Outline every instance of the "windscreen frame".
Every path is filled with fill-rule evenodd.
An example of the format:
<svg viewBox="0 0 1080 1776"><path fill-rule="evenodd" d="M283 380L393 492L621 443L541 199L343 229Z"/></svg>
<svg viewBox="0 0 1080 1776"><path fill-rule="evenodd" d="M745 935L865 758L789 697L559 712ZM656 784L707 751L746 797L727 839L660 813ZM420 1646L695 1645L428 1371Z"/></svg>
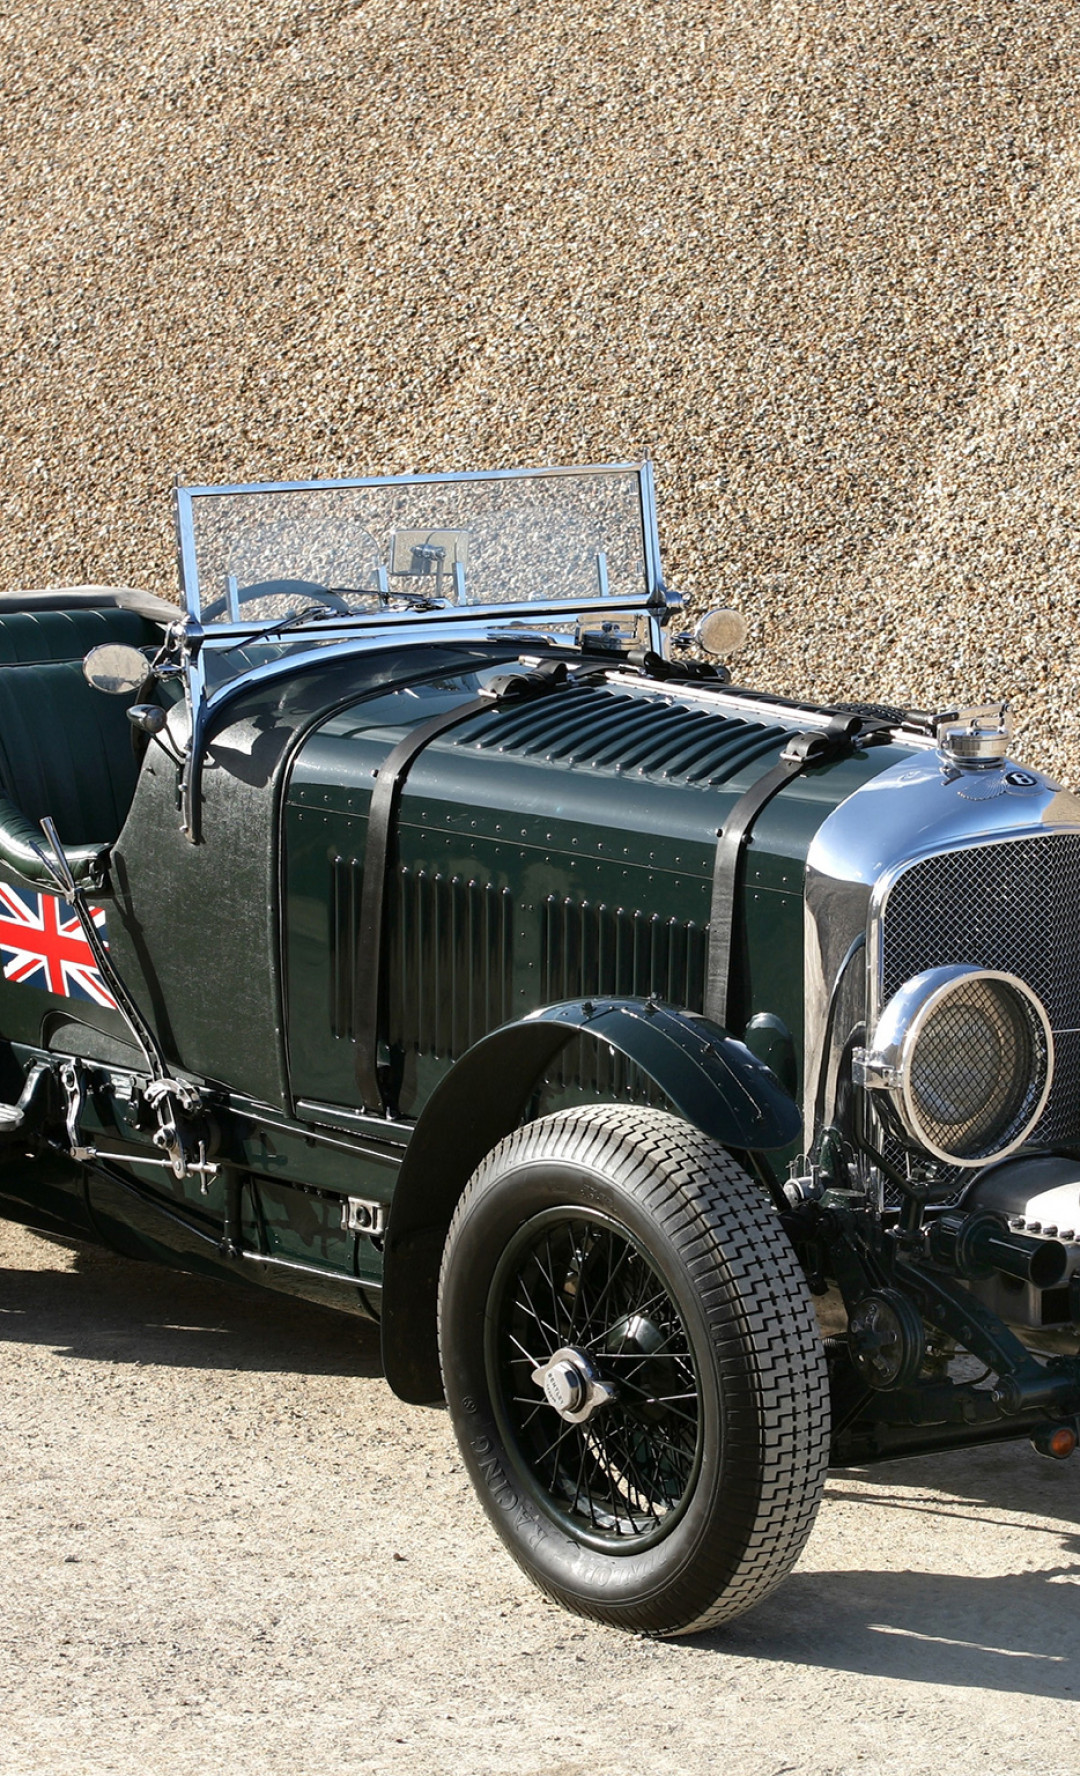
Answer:
<svg viewBox="0 0 1080 1776"><path fill-rule="evenodd" d="M421 625L466 619L482 622L535 621L545 614L561 618L594 611L665 611L674 600L669 599L661 571L652 463L645 462L559 467L213 485L177 486L175 490L178 561L182 595L189 626L198 626L209 645L253 636L267 629L266 618L245 620L241 611L234 613L238 620L205 622L199 571L197 514L200 502L212 499L301 494L370 489L419 488L566 478L634 478L637 494L642 571L640 591L616 593L601 589L573 598L500 599L497 603L478 602L432 610L356 612L327 617L310 626L324 639L368 629L386 629L388 622ZM304 623L295 623L291 633L297 637L305 633Z"/></svg>

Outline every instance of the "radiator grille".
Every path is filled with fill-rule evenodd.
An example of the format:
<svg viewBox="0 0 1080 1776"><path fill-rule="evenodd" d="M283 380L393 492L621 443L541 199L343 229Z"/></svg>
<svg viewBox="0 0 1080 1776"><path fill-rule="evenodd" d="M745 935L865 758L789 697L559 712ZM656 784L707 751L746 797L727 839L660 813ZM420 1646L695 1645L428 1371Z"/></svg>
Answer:
<svg viewBox="0 0 1080 1776"><path fill-rule="evenodd" d="M922 860L903 872L887 896L882 925L882 1005L910 977L930 968L961 963L1013 973L1031 987L1045 1006L1055 1038L1055 1075L1050 1097L1032 1138L1045 1144L1080 1140L1080 833L1063 833L957 849Z"/></svg>

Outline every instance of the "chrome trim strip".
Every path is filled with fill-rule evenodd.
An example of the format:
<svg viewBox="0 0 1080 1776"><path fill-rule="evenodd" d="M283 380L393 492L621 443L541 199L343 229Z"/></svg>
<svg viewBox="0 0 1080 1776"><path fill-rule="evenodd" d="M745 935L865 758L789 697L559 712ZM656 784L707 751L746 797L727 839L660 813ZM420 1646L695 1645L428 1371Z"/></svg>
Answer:
<svg viewBox="0 0 1080 1776"><path fill-rule="evenodd" d="M640 598L609 596L601 605L596 597L576 599L469 605L467 618L460 606L450 605L434 610L410 609L392 613L383 612L361 613L319 619L307 624L294 624L281 633L285 639L309 635L329 638L348 635L360 629L366 634L385 632L396 635L403 630L467 622L486 623L494 622L523 623L530 612L535 612L537 621L558 620L563 616L631 611L640 612L645 606ZM216 650L225 642L234 645L237 640L266 638L270 643L283 637L269 632L273 625L265 620L234 623L214 622L200 629L203 645Z"/></svg>
<svg viewBox="0 0 1080 1776"><path fill-rule="evenodd" d="M607 675L608 683L623 688L640 690L644 688L662 692L673 700L702 703L721 712L737 713L740 718L756 720L763 726L789 725L794 729L827 729L835 717L831 712L820 710L796 710L784 704L744 697L728 692L721 684L714 688L700 681L672 679L647 679L638 674L612 670Z"/></svg>
<svg viewBox="0 0 1080 1776"><path fill-rule="evenodd" d="M321 1268L301 1262L287 1259L242 1247L238 1255L243 1260L316 1277L326 1283L343 1283L381 1296L383 1283L339 1270Z"/></svg>
<svg viewBox="0 0 1080 1776"><path fill-rule="evenodd" d="M611 671L608 676L609 683L640 688L644 681L681 701L690 700L735 713L741 718L760 721L764 725L783 724L797 730L827 730L836 719L835 710L812 705L794 706L785 699L749 696L718 683L714 686L707 681L644 680L638 675ZM934 737L909 732L897 726L890 730L889 743L916 751L937 751Z"/></svg>
<svg viewBox="0 0 1080 1776"><path fill-rule="evenodd" d="M447 482L453 483L503 481L526 478L565 478L590 474L637 474L640 478L648 464L630 461L616 463L530 467L497 470L409 473L397 475L215 485L203 484L181 486L177 491L192 497L261 493L328 490L386 486L431 485Z"/></svg>

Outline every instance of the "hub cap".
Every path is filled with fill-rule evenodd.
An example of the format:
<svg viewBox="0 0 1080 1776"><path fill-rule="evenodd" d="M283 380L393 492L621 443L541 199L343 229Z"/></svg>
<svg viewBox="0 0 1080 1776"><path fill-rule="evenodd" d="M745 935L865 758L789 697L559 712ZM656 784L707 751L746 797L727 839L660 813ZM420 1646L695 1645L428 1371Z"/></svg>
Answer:
<svg viewBox="0 0 1080 1776"><path fill-rule="evenodd" d="M596 1410L614 1397L615 1388L601 1380L589 1357L584 1351L565 1347L555 1353L546 1364L533 1371L532 1380L542 1391L549 1403L567 1423L584 1423Z"/></svg>

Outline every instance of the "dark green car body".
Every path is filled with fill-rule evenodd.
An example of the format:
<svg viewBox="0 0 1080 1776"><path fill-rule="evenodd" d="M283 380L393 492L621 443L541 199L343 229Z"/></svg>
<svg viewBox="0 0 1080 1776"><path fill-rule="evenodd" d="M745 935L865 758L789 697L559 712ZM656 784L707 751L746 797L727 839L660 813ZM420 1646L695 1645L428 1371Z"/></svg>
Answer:
<svg viewBox="0 0 1080 1776"><path fill-rule="evenodd" d="M932 725L895 711L817 709L731 686L727 674L674 659L665 639L671 615L646 521L646 577L634 593L561 599L478 612L416 599L389 618L385 567L367 617L297 646L234 619L213 657L197 603L183 623L121 596L8 600L0 611L0 733L3 737L0 877L40 905L57 896L48 858L33 851L36 822L50 814L88 899L103 910L110 959L191 1102L188 1146L169 1147L132 1024L103 992L63 990L24 960L9 904L0 997L4 1100L15 1107L0 1160L0 1213L52 1234L105 1241L121 1251L286 1291L382 1320L388 1381L414 1401L438 1397L435 1284L449 1222L470 1174L510 1131L573 1104L663 1105L740 1158L775 1208L831 1321L835 1455L852 1460L1069 1428L1080 1410L1076 1228L1053 1227L1067 1249L1031 1281L1029 1200L1080 1177L1068 1007L1055 1016L1057 1071L1019 1135L979 1164L919 1150L882 1101L901 1079L872 1049L891 952L886 905L909 860L970 859L978 877L1025 845L1054 847L1050 907L1070 874L1080 808L1044 780L1001 759L942 762ZM946 917L945 890L929 880L898 981L959 965L1012 981L1011 942L1029 890L1005 871L959 939ZM82 655L102 640L141 647L156 676L138 696L168 714L163 734L78 677ZM722 838L765 778L780 771L733 859L725 1025L709 1014ZM894 1297L907 1299L930 1340L884 1384L873 1374L874 1340L845 1334L846 1317L870 1296L917 1341ZM1006 1380L991 1406L945 1374L949 1349L974 1352ZM371 893L371 816L379 776L422 733L397 782ZM1013 1250L1012 1272L970 1255L990 1216ZM1023 1277L1024 1313L1005 1312L1000 1277ZM810 733L830 742L795 759L791 743ZM294 586L251 571L255 592ZM213 684L202 669L214 656L231 664ZM377 969L371 973L372 903L378 923ZM1072 960L1037 964L1064 980ZM196 545L180 526L188 573Z"/></svg>
<svg viewBox="0 0 1080 1776"><path fill-rule="evenodd" d="M385 1257L369 1239L341 1233L342 1196L392 1202L405 1153L441 1086L441 1116L468 1116L475 1092L453 1079L482 1038L507 1030L485 1053L495 1073L513 1049L512 1028L548 1006L592 999L632 1004L653 999L701 1014L713 856L726 809L784 746L788 728L702 713L660 685L570 687L539 703L484 712L427 748L410 774L397 817L384 1027L362 1028L354 1001L356 918L374 773L403 733L476 694L485 679L519 661L519 646L438 644L408 650L390 646L238 696L208 740L200 845L189 845L176 818L175 771L166 757L147 756L112 854L113 893L107 903L110 951L176 1066L209 1086L223 1156L249 1174L249 1239L257 1216L270 1253L311 1267L302 1273L263 1267L260 1281L376 1313ZM800 781L764 815L746 860L744 1034L777 1074L776 1094L796 1103L803 1028L803 879L807 846L823 817L873 771L899 755L888 747L833 763ZM59 1158L48 1202L70 1232L106 1234L126 1248L220 1268L216 1249L74 1165L63 1184ZM78 1040L71 1040L72 1000L0 984L1 1025L24 1071L45 1037L91 1062L135 1064L119 1013L80 1005ZM645 1087L643 1079L618 1078L603 1041L580 1038L538 1077L529 1059L512 1063L503 1126L484 1130L489 1143L518 1120L509 1090L541 1091L544 1108ZM168 1189L203 1234L221 1238L225 1184L188 1179ZM384 1042L397 1080L389 1112L363 1103L356 1073L359 1050ZM139 1140L105 1071L87 1106L87 1123L115 1142ZM5 1209L30 1216L44 1205L33 1171L19 1165L0 1175ZM666 733L689 715L699 757L688 769L664 760ZM756 1131L761 1147L795 1149L780 1118ZM266 766L250 767L259 736L270 736ZM644 756L628 768L620 755L632 748ZM618 763L596 763L616 743ZM752 1145L749 1123L733 1144Z"/></svg>

